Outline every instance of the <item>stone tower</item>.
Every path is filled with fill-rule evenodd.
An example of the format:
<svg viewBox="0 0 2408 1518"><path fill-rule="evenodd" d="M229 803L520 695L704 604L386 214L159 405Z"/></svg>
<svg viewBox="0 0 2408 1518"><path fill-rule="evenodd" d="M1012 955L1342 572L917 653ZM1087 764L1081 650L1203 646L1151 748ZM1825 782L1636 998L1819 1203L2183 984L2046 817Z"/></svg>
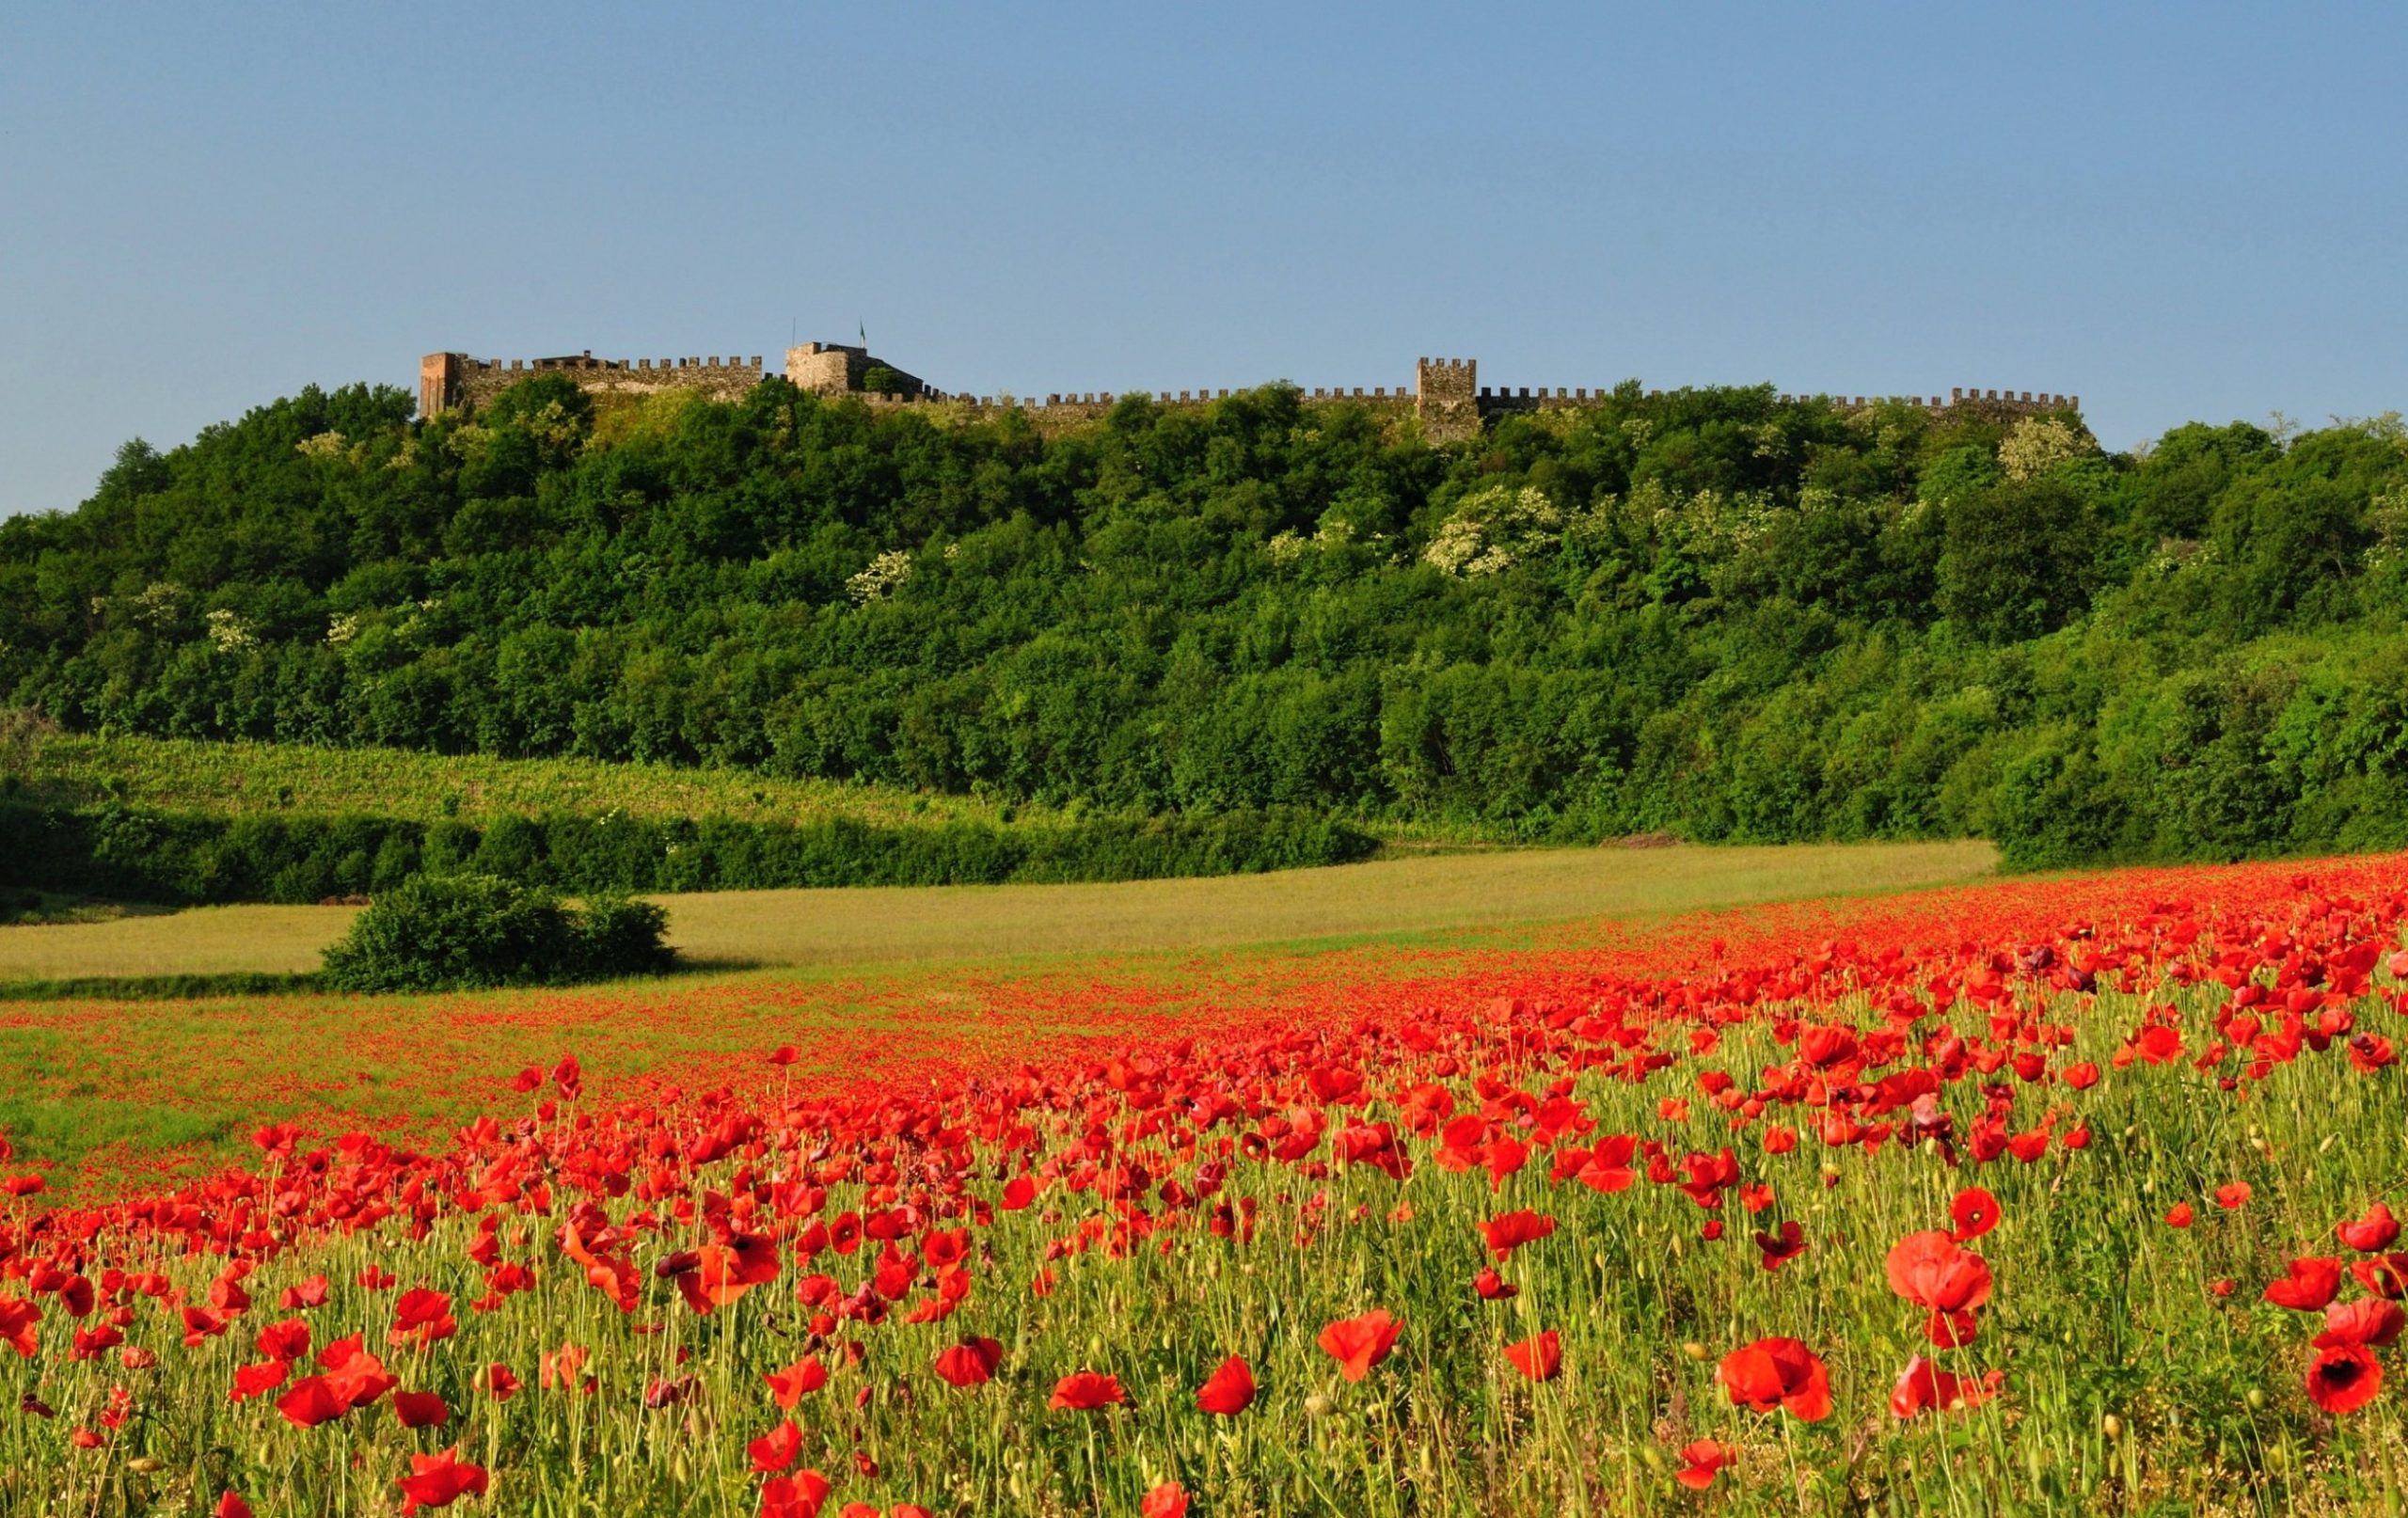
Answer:
<svg viewBox="0 0 2408 1518"><path fill-rule="evenodd" d="M1416 414L1426 440L1433 443L1453 442L1479 436L1482 429L1476 381L1476 360L1421 357L1417 362Z"/></svg>

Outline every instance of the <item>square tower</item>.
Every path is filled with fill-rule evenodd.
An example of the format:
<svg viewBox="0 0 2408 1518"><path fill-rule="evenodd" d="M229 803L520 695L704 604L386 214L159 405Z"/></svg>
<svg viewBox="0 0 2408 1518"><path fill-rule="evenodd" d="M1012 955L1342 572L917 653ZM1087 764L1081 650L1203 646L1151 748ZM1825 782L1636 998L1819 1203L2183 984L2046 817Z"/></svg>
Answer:
<svg viewBox="0 0 2408 1518"><path fill-rule="evenodd" d="M1453 442L1476 437L1482 432L1476 380L1476 360L1421 357L1417 362L1416 414L1426 440L1434 443Z"/></svg>

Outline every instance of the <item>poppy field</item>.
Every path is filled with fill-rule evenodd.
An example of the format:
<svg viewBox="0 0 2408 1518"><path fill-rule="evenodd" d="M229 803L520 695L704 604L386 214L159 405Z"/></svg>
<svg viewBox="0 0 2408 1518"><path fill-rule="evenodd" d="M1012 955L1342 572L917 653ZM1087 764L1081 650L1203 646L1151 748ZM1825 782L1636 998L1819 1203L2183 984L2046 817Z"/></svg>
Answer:
<svg viewBox="0 0 2408 1518"><path fill-rule="evenodd" d="M2114 873L1709 916L1388 964L1368 949L1185 998L1103 975L1022 991L1022 1026L998 1008L833 1040L746 983L675 990L734 1034L639 1062L642 1020L541 1020L431 1029L428 1123L346 1125L335 1100L251 1127L244 1161L196 1176L58 1187L24 1153L0 1165L0 1512L206 1514L436 1512L912 1516L920 1513L2394 1512L2408 1505L2399 1363L2408 1273L2400 1016L2408 1003L2408 860ZM172 1083L174 1052L139 1076Z"/></svg>

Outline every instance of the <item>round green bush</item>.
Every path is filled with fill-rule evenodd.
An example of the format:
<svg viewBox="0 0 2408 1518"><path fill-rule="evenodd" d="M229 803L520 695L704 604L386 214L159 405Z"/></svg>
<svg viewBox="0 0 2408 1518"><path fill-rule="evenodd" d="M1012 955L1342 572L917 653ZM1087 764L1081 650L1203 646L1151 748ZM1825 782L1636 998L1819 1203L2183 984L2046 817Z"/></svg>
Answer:
<svg viewBox="0 0 2408 1518"><path fill-rule="evenodd" d="M324 976L332 988L354 991L420 991L534 985L560 985L667 971L675 956L661 941L666 913L655 904L620 897L597 897L578 908L565 905L555 895L488 875L417 876L377 897L355 921L349 934L324 953Z"/></svg>

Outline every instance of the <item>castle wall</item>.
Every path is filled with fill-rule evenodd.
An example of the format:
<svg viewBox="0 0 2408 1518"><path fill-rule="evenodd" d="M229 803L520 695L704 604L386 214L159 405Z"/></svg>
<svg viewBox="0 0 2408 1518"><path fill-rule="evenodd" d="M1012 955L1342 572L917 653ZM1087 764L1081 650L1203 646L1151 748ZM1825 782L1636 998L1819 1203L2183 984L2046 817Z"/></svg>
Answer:
<svg viewBox="0 0 2408 1518"><path fill-rule="evenodd" d="M447 352L421 359L419 406L426 417L465 405L483 407L510 386L542 373L563 373L596 395L642 395L686 388L718 400L738 400L763 379L762 359L596 360L588 356L530 360L484 360ZM1304 395L1313 403L1349 402L1399 419L1411 415L1428 440L1441 444L1478 437L1494 419L1508 415L1601 407L1612 399L1613 389L1479 387L1475 359L1418 359L1413 387L1312 388ZM867 371L883 363L862 347L812 342L786 351L785 376L801 388L824 394L854 394L874 406L944 405L953 413L974 416L1016 405L1042 429L1054 432L1103 418L1120 398L1110 391L1054 393L1006 403L995 397L949 395L903 373L911 387L899 394L870 394L858 389ZM1943 397L1780 396L1784 403L1818 400L1845 412L1901 403L1946 419L1977 419L2007 424L2025 417L2081 409L2078 395L1957 388ZM1232 394L1226 388L1155 392L1151 399L1165 407L1202 407Z"/></svg>
<svg viewBox="0 0 2408 1518"><path fill-rule="evenodd" d="M870 354L865 347L829 343L814 342L788 348L785 358L785 376L800 388L822 394L862 393L870 370L882 367L891 370L904 382L900 393L915 396L937 393L918 378Z"/></svg>
<svg viewBox="0 0 2408 1518"><path fill-rule="evenodd" d="M463 406L483 407L510 387L539 374L561 373L595 395L643 396L672 390L693 390L716 400L738 400L764 377L763 359L755 356L747 362L737 356L620 360L595 359L588 356L524 360L483 360L457 354L430 355L421 362L420 410L427 417Z"/></svg>

